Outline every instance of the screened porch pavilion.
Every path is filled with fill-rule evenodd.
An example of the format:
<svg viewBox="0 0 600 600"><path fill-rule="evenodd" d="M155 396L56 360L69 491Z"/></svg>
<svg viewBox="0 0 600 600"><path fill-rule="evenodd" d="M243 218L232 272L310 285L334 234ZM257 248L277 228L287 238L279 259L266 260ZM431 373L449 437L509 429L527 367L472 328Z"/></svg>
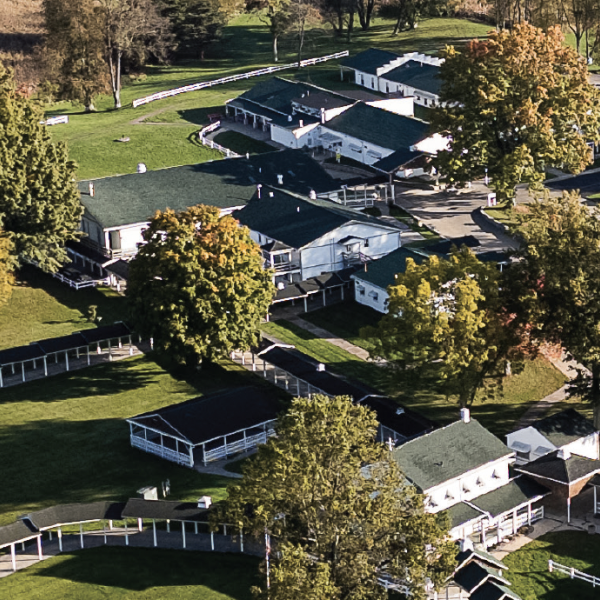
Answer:
<svg viewBox="0 0 600 600"><path fill-rule="evenodd" d="M223 459L255 448L274 435L274 426L277 415L283 408L277 398L251 386L224 391L194 399L127 419L130 426L130 440L131 446L192 469L198 463L205 465L210 462Z"/></svg>

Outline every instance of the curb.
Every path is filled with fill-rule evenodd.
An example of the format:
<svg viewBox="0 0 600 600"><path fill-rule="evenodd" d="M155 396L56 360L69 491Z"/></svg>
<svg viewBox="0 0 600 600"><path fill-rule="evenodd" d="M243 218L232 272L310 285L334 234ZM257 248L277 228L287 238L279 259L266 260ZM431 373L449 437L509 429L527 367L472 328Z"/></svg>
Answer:
<svg viewBox="0 0 600 600"><path fill-rule="evenodd" d="M478 208L478 210L480 215L486 220L488 224L497 229L503 233L510 234L510 230L509 227L498 221L486 213L485 210L486 207L482 206Z"/></svg>

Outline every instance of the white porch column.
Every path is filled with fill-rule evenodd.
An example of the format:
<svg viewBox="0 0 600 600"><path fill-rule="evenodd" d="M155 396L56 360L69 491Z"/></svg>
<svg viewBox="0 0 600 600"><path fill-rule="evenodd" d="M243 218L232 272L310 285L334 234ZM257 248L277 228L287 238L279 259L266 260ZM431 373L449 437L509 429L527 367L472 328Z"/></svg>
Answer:
<svg viewBox="0 0 600 600"><path fill-rule="evenodd" d="M105 546L107 543L107 539L106 524L104 520L103 523L103 539Z"/></svg>
<svg viewBox="0 0 600 600"><path fill-rule="evenodd" d="M593 513L596 514L597 514L597 487L595 486L593 486L594 494L594 504Z"/></svg>
<svg viewBox="0 0 600 600"><path fill-rule="evenodd" d="M43 357L44 369L44 375L47 376L48 376L47 358L46 356Z"/></svg>
<svg viewBox="0 0 600 600"><path fill-rule="evenodd" d="M244 531L240 530L240 549L243 554L244 550L244 545L243 536L243 532Z"/></svg>
<svg viewBox="0 0 600 600"><path fill-rule="evenodd" d="M211 550L214 551L214 532L212 531L210 532L211 540Z"/></svg>
<svg viewBox="0 0 600 600"><path fill-rule="evenodd" d="M194 532L196 536L198 533L198 523L196 520L194 523Z"/></svg>
<svg viewBox="0 0 600 600"><path fill-rule="evenodd" d="M307 303L307 297L305 297L303 298L304 304L304 312L308 312Z"/></svg>
<svg viewBox="0 0 600 600"><path fill-rule="evenodd" d="M24 362L21 362L22 376L22 381L25 382L25 371Z"/></svg>
<svg viewBox="0 0 600 600"><path fill-rule="evenodd" d="M80 546L83 550L84 547L84 543L83 530L82 524L81 522L79 526L80 532Z"/></svg>
<svg viewBox="0 0 600 600"><path fill-rule="evenodd" d="M4 386L3 378L2 373L2 368L0 365L0 388Z"/></svg>
<svg viewBox="0 0 600 600"><path fill-rule="evenodd" d="M155 519L152 519L153 531L153 543L154 547L157 547L157 535L156 524Z"/></svg>
<svg viewBox="0 0 600 600"><path fill-rule="evenodd" d="M167 518L166 523L167 532L170 533L170 520L168 519Z"/></svg>
<svg viewBox="0 0 600 600"><path fill-rule="evenodd" d="M66 370L69 371L69 364L68 351L65 351L65 358L66 366Z"/></svg>
<svg viewBox="0 0 600 600"><path fill-rule="evenodd" d="M37 538L37 539L38 559L41 560L43 559L42 542L41 536L40 534Z"/></svg>
<svg viewBox="0 0 600 600"><path fill-rule="evenodd" d="M512 531L513 535L516 534L517 530L517 509L514 509L512 515Z"/></svg>
<svg viewBox="0 0 600 600"><path fill-rule="evenodd" d="M252 371L255 372L256 370L255 354L253 352L251 353L252 359Z"/></svg>
<svg viewBox="0 0 600 600"><path fill-rule="evenodd" d="M87 364L89 367L90 363L90 355L89 344L86 348L87 354Z"/></svg>
<svg viewBox="0 0 600 600"><path fill-rule="evenodd" d="M16 554L15 545L14 543L10 545L11 556L11 560L13 572L16 572Z"/></svg>
<svg viewBox="0 0 600 600"><path fill-rule="evenodd" d="M58 529L58 538L59 552L62 552L63 550L62 535L62 529L60 526Z"/></svg>
<svg viewBox="0 0 600 600"><path fill-rule="evenodd" d="M143 528L143 520L142 518L138 518L138 531L141 532L142 532Z"/></svg>
<svg viewBox="0 0 600 600"><path fill-rule="evenodd" d="M568 497L567 502L567 522L570 523L571 519L571 499L572 498Z"/></svg>
<svg viewBox="0 0 600 600"><path fill-rule="evenodd" d="M127 521L125 518L124 522L125 530L125 543L127 547L129 544L129 539L128 530Z"/></svg>
<svg viewBox="0 0 600 600"><path fill-rule="evenodd" d="M183 521L181 522L182 530L182 545L183 549L186 549L186 536L185 525L185 521Z"/></svg>
<svg viewBox="0 0 600 600"><path fill-rule="evenodd" d="M111 361L113 360L112 356L111 343L109 339L108 341L108 345L109 357L109 361Z"/></svg>
<svg viewBox="0 0 600 600"><path fill-rule="evenodd" d="M528 518L528 523L529 527L531 525L532 517L532 507L531 502L527 504Z"/></svg>

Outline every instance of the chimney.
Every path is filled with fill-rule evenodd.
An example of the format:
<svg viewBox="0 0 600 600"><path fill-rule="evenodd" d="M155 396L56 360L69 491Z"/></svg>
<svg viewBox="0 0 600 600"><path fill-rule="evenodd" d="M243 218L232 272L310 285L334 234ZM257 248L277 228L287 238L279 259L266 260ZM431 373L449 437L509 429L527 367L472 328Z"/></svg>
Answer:
<svg viewBox="0 0 600 600"><path fill-rule="evenodd" d="M325 124L326 120L325 115L325 110L326 109L322 108L320 110L320 118L321 124Z"/></svg>
<svg viewBox="0 0 600 600"><path fill-rule="evenodd" d="M153 486L147 486L137 490L138 497L147 500L158 500L158 494L157 487Z"/></svg>
<svg viewBox="0 0 600 600"><path fill-rule="evenodd" d="M566 461L567 460L571 458L571 452L566 449L562 448L558 450L557 454L557 458L561 459Z"/></svg>
<svg viewBox="0 0 600 600"><path fill-rule="evenodd" d="M147 172L147 168L145 164L143 163L138 163L137 168L137 173L140 174L145 173Z"/></svg>
<svg viewBox="0 0 600 600"><path fill-rule="evenodd" d="M272 192L269 192L269 197L272 198L274 197L274 192L270 191Z"/></svg>
<svg viewBox="0 0 600 600"><path fill-rule="evenodd" d="M246 159L250 160L249 159L250 157L250 153L248 151L246 154Z"/></svg>
<svg viewBox="0 0 600 600"><path fill-rule="evenodd" d="M210 496L203 496L198 499L198 505L197 503L198 508L202 508L207 509L211 506L212 502L212 497Z"/></svg>
<svg viewBox="0 0 600 600"><path fill-rule="evenodd" d="M471 419L470 414L470 410L467 408L461 408L460 412L461 418L461 420L465 423L469 423Z"/></svg>
<svg viewBox="0 0 600 600"><path fill-rule="evenodd" d="M309 198L312 200L316 200L317 198L316 191L311 189L309 193Z"/></svg>
<svg viewBox="0 0 600 600"><path fill-rule="evenodd" d="M90 182L89 185L89 196L94 197L95 195L95 187L93 182Z"/></svg>
<svg viewBox="0 0 600 600"><path fill-rule="evenodd" d="M277 178L278 185L283 185L283 174L279 174L278 173Z"/></svg>
<svg viewBox="0 0 600 600"><path fill-rule="evenodd" d="M259 200L261 197L261 190L262 186L261 184L257 184L257 195Z"/></svg>
<svg viewBox="0 0 600 600"><path fill-rule="evenodd" d="M301 129L304 125L304 124L303 120L299 120L299 126Z"/></svg>

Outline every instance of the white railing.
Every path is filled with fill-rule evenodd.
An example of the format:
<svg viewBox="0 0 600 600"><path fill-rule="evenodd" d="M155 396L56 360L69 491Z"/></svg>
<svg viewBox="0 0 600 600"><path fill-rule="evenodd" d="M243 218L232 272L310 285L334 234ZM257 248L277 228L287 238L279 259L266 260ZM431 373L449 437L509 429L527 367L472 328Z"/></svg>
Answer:
<svg viewBox="0 0 600 600"><path fill-rule="evenodd" d="M95 287L98 285L109 285L110 283L109 278L98 279L96 280L92 279L79 282L74 281L68 278L57 272L58 273L52 273L52 276L57 279L75 289L78 290L91 287Z"/></svg>
<svg viewBox="0 0 600 600"><path fill-rule="evenodd" d="M348 56L348 50L325 56L304 60L298 65L298 62L291 63L284 65L273 66L255 70L214 80L202 82L156 93L145 97L134 100L132 104L134 108L158 100L188 92L195 91L244 79L270 74L279 71L299 67L303 67L341 58Z"/></svg>
<svg viewBox="0 0 600 600"><path fill-rule="evenodd" d="M204 462L206 463L221 459L256 447L261 444L265 444L268 438L275 435L275 430L271 427L266 431L252 436L248 436L240 440L231 443L227 443L215 449L205 451L204 456Z"/></svg>
<svg viewBox="0 0 600 600"><path fill-rule="evenodd" d="M548 563L549 572L551 573L555 571L569 576L572 579L577 579L592 583L593 587L600 586L600 577L598 577L584 573L571 567L572 568L557 563L550 559Z"/></svg>
<svg viewBox="0 0 600 600"><path fill-rule="evenodd" d="M154 454L172 462L186 466L190 466L190 459L189 455L180 453L135 435L131 436L131 445L136 448L140 449L149 453Z"/></svg>
<svg viewBox="0 0 600 600"><path fill-rule="evenodd" d="M66 115L61 116L51 117L43 121L40 122L43 124L49 126L57 124L65 124L69 122L69 117Z"/></svg>
<svg viewBox="0 0 600 600"><path fill-rule="evenodd" d="M225 154L227 158L235 158L241 156L233 151L211 140L206 139L206 135L215 131L221 126L221 121L217 121L210 125L205 127L198 132L199 139L203 145L219 151Z"/></svg>

